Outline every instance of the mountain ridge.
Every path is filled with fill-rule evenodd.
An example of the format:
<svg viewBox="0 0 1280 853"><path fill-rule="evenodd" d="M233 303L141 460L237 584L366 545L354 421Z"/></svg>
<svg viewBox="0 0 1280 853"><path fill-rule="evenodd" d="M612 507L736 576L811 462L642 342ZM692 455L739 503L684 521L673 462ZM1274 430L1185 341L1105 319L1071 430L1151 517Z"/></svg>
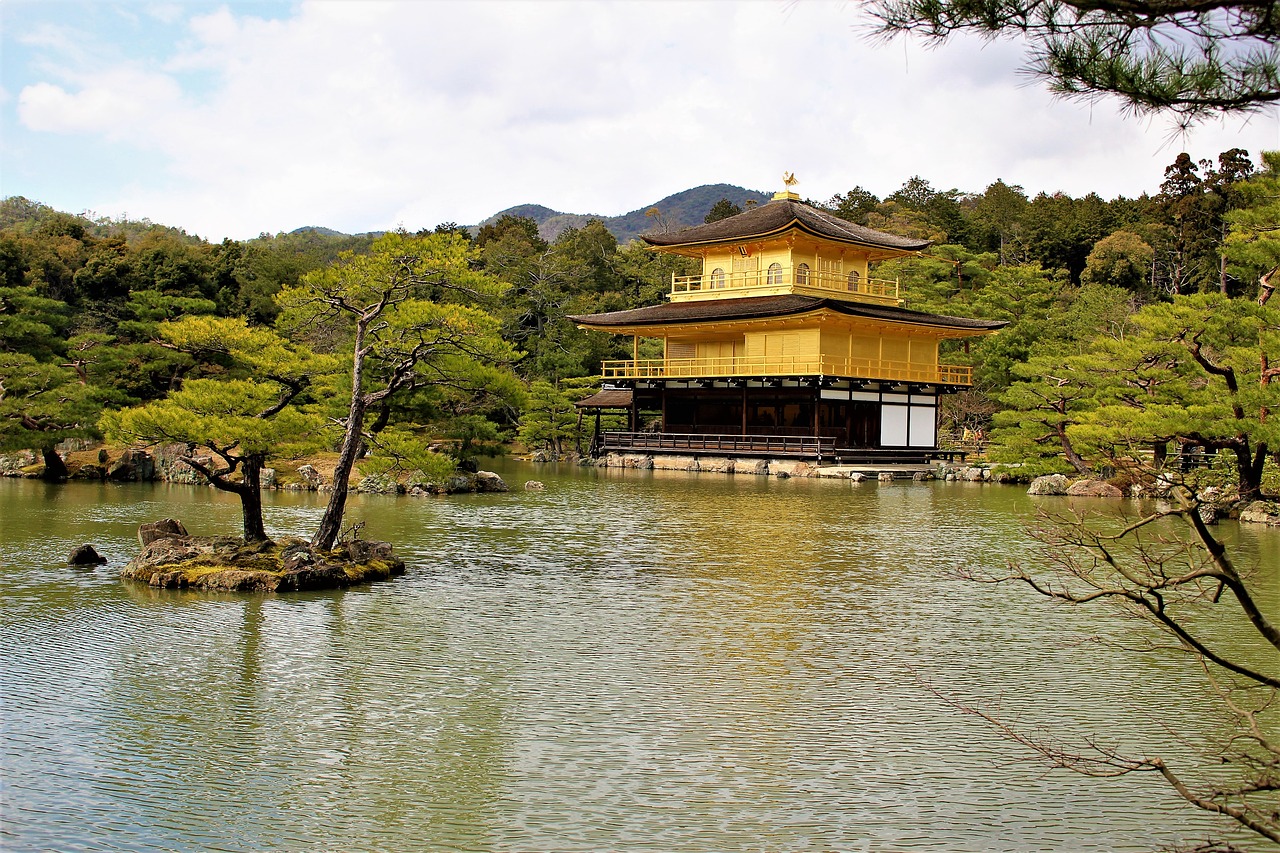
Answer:
<svg viewBox="0 0 1280 853"><path fill-rule="evenodd" d="M528 217L538 224L540 236L550 243L568 228L578 228L593 220L600 220L622 245L648 231L678 229L702 223L711 206L723 197L742 208L749 201L764 203L771 199L771 194L730 184L718 183L697 186L667 196L655 202L615 216L561 212L536 203L523 203L499 211L472 228L473 234L482 226L507 215ZM659 212L653 216L648 213L655 209Z"/></svg>

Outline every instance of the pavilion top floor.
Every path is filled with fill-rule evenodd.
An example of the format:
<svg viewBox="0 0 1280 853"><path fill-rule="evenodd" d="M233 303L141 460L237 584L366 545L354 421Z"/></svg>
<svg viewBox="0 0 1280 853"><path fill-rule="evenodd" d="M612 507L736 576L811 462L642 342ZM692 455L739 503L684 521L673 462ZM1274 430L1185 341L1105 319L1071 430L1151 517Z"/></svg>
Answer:
<svg viewBox="0 0 1280 853"><path fill-rule="evenodd" d="M670 298L673 302L796 294L882 305L900 305L898 281L872 276L872 265L878 261L915 254L930 244L926 241L903 237L856 225L800 202L793 192L775 194L774 200L725 219L665 234L648 235L644 238L654 250L698 258L703 262L700 274L673 276Z"/></svg>

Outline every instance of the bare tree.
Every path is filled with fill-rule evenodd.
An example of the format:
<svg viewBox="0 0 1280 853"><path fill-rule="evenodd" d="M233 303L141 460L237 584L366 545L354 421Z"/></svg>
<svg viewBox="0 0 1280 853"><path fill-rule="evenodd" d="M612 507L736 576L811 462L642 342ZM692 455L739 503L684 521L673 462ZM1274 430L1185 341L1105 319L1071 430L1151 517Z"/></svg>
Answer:
<svg viewBox="0 0 1280 853"><path fill-rule="evenodd" d="M1280 842L1280 740L1276 740L1280 670L1280 626L1264 612L1247 573L1238 568L1225 545L1210 530L1202 504L1191 489L1179 483L1170 493L1170 505L1107 530L1096 516L1044 517L1032 534L1043 544L1044 566L1034 570L1013 563L1005 574L965 573L970 579L991 583L1020 582L1046 598L1069 604L1110 606L1121 615L1146 622L1157 634L1151 646L1190 656L1201 670L1212 693L1231 722L1228 734L1215 743L1207 765L1195 768L1157 755L1133 754L1093 738L1074 745L1009 723L997 713L970 706L952 697L942 696L954 706L988 721L1007 737L1033 751L1051 765L1096 777L1115 777L1137 772L1158 773L1188 804L1228 818L1270 841ZM1228 620L1259 641L1260 654L1228 649L1221 639L1223 622Z"/></svg>

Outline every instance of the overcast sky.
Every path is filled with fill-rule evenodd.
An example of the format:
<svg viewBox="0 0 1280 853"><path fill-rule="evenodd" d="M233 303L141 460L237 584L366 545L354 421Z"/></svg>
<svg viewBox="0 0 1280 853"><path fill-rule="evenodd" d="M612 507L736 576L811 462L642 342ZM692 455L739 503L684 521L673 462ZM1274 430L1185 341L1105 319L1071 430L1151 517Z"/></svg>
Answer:
<svg viewBox="0 0 1280 853"><path fill-rule="evenodd" d="M801 195L821 200L859 185L883 197L917 174L937 188L979 192L998 178L1037 191L1132 196L1157 190L1165 167L1184 149L1200 160L1237 145L1252 153L1280 147L1280 121L1275 113L1211 123L1179 137L1168 119L1125 118L1113 105L1056 101L1017 72L1024 60L1018 42L961 41L936 50L913 42L875 43L866 39L858 3L783 0L607 3L322 0L318 2L142 2L3 0L0 4L0 194L25 196L62 210L149 219L219 241L317 224L349 232L476 222L515 203L539 203L563 211L614 216L694 185L723 182L768 191L780 190L783 171L795 171Z"/></svg>

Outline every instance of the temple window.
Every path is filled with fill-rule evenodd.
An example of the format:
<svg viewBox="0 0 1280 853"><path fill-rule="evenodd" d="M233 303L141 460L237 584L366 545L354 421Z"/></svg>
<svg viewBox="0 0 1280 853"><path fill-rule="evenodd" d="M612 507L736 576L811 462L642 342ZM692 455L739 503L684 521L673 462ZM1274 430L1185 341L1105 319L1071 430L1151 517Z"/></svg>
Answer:
<svg viewBox="0 0 1280 853"><path fill-rule="evenodd" d="M767 285L777 285L782 283L782 264L775 262L769 265L767 272Z"/></svg>
<svg viewBox="0 0 1280 853"><path fill-rule="evenodd" d="M795 281L797 285L805 285L809 284L810 274L810 266L806 263L802 263L797 266Z"/></svg>
<svg viewBox="0 0 1280 853"><path fill-rule="evenodd" d="M710 279L710 288L715 289L725 288L725 271L721 268L716 268L711 272Z"/></svg>
<svg viewBox="0 0 1280 853"><path fill-rule="evenodd" d="M848 274L848 291L854 291L858 290L860 279L860 273L855 270Z"/></svg>

